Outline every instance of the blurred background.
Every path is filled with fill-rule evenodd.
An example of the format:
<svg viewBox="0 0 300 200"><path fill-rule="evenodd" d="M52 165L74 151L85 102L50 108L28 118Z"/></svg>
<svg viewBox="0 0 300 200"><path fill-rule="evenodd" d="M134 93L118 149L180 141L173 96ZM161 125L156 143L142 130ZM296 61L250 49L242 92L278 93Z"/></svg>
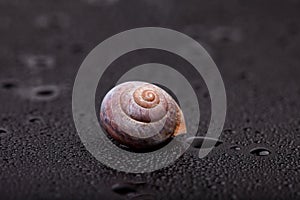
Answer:
<svg viewBox="0 0 300 200"><path fill-rule="evenodd" d="M265 1L217 0L205 1L193 0L185 1L163 0L0 0L0 176L0 199L7 199L255 199L300 199L300 162L299 158L300 146L300 53L300 0L271 0ZM170 28L187 34L205 47L217 65L223 78L227 92L228 110L224 131L212 152L202 160L197 157L199 145L195 145L171 166L151 173L141 174L128 174L111 169L101 164L85 149L76 132L72 116L71 101L72 87L78 69L86 56L94 47L107 38L124 30L147 26L156 26ZM201 118L199 135L204 135L209 121L210 111L209 96L204 84L200 83L196 91L201 97ZM130 64L137 60L151 61L153 53L146 52L122 58L118 64ZM161 59L167 62L173 58L169 55ZM156 53L155 60L159 60L161 55Z"/></svg>

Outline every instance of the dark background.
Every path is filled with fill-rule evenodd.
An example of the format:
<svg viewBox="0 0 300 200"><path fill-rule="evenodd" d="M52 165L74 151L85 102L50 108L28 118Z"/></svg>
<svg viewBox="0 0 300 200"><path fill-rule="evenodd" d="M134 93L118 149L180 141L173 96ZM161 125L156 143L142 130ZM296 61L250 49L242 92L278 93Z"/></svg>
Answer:
<svg viewBox="0 0 300 200"><path fill-rule="evenodd" d="M7 199L222 199L300 199L300 163L299 159L300 145L300 78L300 1L296 0L243 1L233 0L188 1L158 0L48 0L0 0L0 7L0 199ZM98 44L110 36L125 30L145 26L157 26L175 29L191 36L206 48L216 63L223 77L228 97L228 112L224 130L216 147L205 159L199 159L193 149L185 154L171 166L149 174L128 174L110 169L97 161L83 146L76 132L73 121L71 107L71 96L73 83L78 69L86 55ZM204 87L199 87L196 91L203 101L200 129L205 131L209 118L209 97Z"/></svg>

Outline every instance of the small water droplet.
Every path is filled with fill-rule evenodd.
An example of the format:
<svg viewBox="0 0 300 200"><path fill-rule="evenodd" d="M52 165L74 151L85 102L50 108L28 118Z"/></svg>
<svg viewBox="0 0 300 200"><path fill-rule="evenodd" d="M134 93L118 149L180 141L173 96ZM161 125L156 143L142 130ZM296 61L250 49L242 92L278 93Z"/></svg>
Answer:
<svg viewBox="0 0 300 200"><path fill-rule="evenodd" d="M218 188L217 187L216 185L212 185L208 187L211 187L209 188L214 190Z"/></svg>
<svg viewBox="0 0 300 200"><path fill-rule="evenodd" d="M257 148L252 148L254 149L250 150L250 153L258 156L267 156L272 153L267 149L263 147L255 147Z"/></svg>
<svg viewBox="0 0 300 200"><path fill-rule="evenodd" d="M9 120L9 118L5 117L1 120L4 122L10 121Z"/></svg>
<svg viewBox="0 0 300 200"><path fill-rule="evenodd" d="M238 151L242 149L238 146L236 145L234 145L229 148L232 149L233 149Z"/></svg>
<svg viewBox="0 0 300 200"><path fill-rule="evenodd" d="M70 23L70 17L64 13L58 12L59 13L45 14L39 15L35 20L34 24L35 22L36 27L42 30L46 30L61 31L66 28L69 27Z"/></svg>
<svg viewBox="0 0 300 200"><path fill-rule="evenodd" d="M130 193L134 193L136 192L136 188L133 184L127 183L117 183L112 186L112 190L117 193L122 195L126 195Z"/></svg>
<svg viewBox="0 0 300 200"><path fill-rule="evenodd" d="M196 137L190 137L186 139L186 143L187 142L194 148L210 148L214 146L215 147L216 147L223 143L223 141L213 138L198 136L194 136ZM205 141L207 141L205 145L205 146L202 147L202 145L205 139Z"/></svg>
<svg viewBox="0 0 300 200"><path fill-rule="evenodd" d="M23 62L28 68L36 70L41 69L50 69L54 67L55 63L55 58L53 56L47 55L26 55L21 57L23 58L21 59Z"/></svg>
<svg viewBox="0 0 300 200"><path fill-rule="evenodd" d="M223 132L225 134L236 134L236 131L231 129L224 129Z"/></svg>
<svg viewBox="0 0 300 200"><path fill-rule="evenodd" d="M33 123L37 123L42 121L42 119L38 117L29 117L28 120L28 122Z"/></svg>
<svg viewBox="0 0 300 200"><path fill-rule="evenodd" d="M10 90L16 88L17 86L16 82L15 82L11 80L6 80L8 81L3 81L1 84L2 88L8 90Z"/></svg>
<svg viewBox="0 0 300 200"><path fill-rule="evenodd" d="M252 130L251 127L245 127L243 130L246 132L250 132Z"/></svg>
<svg viewBox="0 0 300 200"><path fill-rule="evenodd" d="M0 134L6 133L7 131L3 129L0 129Z"/></svg>
<svg viewBox="0 0 300 200"><path fill-rule="evenodd" d="M8 131L6 129L2 128L0 128L0 137L4 137L4 136L8 135Z"/></svg>

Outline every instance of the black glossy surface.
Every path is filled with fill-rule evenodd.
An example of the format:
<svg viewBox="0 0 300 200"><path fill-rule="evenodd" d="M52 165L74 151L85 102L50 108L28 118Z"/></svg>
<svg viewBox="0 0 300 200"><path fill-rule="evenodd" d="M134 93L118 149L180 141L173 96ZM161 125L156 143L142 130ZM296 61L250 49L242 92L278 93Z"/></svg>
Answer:
<svg viewBox="0 0 300 200"><path fill-rule="evenodd" d="M15 0L0 0L0 7L0 187L0 199L178 199L300 199L300 163L299 159L300 145L300 65L300 1L295 0L243 1L207 1L202 3L197 0L186 1L118 0L71 0L67 1ZM127 174L110 169L99 163L84 148L76 132L72 118L71 105L72 86L77 70L84 58L92 48L109 36L128 29L143 26L160 26L174 29L185 33L197 40L207 49L215 61L224 79L228 100L228 112L225 128L220 138L222 142L204 159L197 158L197 149L192 149L169 167L149 174ZM205 88L200 85L196 92L202 97L200 136L205 132L209 118L209 97ZM264 149L270 152L260 156L256 149Z"/></svg>

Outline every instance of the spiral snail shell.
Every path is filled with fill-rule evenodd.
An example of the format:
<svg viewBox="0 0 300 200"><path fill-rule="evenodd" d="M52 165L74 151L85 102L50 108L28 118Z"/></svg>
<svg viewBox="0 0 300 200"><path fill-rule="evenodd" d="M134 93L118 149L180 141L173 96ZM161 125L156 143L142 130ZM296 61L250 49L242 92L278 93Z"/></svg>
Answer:
<svg viewBox="0 0 300 200"><path fill-rule="evenodd" d="M186 133L186 128L183 113L176 102L166 91L155 85L149 83L137 81L129 81L116 86L107 93L102 102L100 112L100 123L101 125L111 137L121 144L133 149L141 150L142 149L150 149L164 143L169 139L180 134Z"/></svg>

